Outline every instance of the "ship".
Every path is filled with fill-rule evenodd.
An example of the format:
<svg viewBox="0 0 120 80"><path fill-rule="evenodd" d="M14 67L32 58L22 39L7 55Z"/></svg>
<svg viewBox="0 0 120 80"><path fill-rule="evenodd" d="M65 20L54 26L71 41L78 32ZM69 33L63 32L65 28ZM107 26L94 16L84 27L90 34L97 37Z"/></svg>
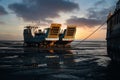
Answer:
<svg viewBox="0 0 120 80"><path fill-rule="evenodd" d="M50 27L46 28L43 29L45 30L43 30L36 26L27 26L25 27L23 32L24 40L24 45L27 46L33 46L46 47L44 48L49 47L67 47L69 46L69 42L70 44L75 38L76 30L76 26L72 25L67 25L67 28L65 29L61 29L61 24L56 23L52 23Z"/></svg>
<svg viewBox="0 0 120 80"><path fill-rule="evenodd" d="M106 34L107 38L106 36L107 44L107 53L109 57L110 57L112 61L120 63L120 0L119 0L116 5L116 7L113 13L111 13L108 15L107 24L107 36Z"/></svg>

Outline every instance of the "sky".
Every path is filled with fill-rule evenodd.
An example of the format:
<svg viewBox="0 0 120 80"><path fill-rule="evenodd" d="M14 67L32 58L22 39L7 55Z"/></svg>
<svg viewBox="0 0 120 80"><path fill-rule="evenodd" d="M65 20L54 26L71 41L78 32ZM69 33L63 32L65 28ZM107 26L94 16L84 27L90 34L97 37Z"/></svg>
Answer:
<svg viewBox="0 0 120 80"><path fill-rule="evenodd" d="M114 11L116 3L119 0L0 0L0 40L23 40L23 30L25 26L30 25L37 25L41 28L43 29L50 26L51 23L58 23L62 24L62 28L64 29L68 25L75 25L77 26L77 30L75 38L77 40L82 40L103 23L107 20L107 16L109 13ZM92 36L87 40L105 40L106 36L106 25L104 26Z"/></svg>

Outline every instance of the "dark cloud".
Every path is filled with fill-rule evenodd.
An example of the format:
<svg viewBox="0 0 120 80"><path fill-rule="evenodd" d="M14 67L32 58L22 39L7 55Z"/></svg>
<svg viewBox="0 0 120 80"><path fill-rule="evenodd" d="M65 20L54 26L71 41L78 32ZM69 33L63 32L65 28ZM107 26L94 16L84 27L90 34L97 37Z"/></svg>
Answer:
<svg viewBox="0 0 120 80"><path fill-rule="evenodd" d="M8 13L3 6L0 5L0 16L3 15L9 14Z"/></svg>
<svg viewBox="0 0 120 80"><path fill-rule="evenodd" d="M115 8L115 5L111 5L110 7L106 6L106 8L102 6L104 5L102 4L107 4L105 0L101 0L97 2L96 2L93 7L87 9L88 13L87 16L89 17L87 18L98 19L102 21L105 21L107 16L110 12L114 12ZM99 10L100 7L97 8L96 6L98 5L101 6L101 9ZM115 0L114 2L116 2Z"/></svg>
<svg viewBox="0 0 120 80"><path fill-rule="evenodd" d="M6 22L0 21L0 25L4 25L5 23Z"/></svg>
<svg viewBox="0 0 120 80"><path fill-rule="evenodd" d="M106 1L105 0L100 0L98 1L93 5L98 6L106 3Z"/></svg>
<svg viewBox="0 0 120 80"><path fill-rule="evenodd" d="M74 16L72 17L66 21L67 24L78 25L76 26L85 27L93 27L98 25L101 24L101 21L97 19L93 19L85 18L79 18Z"/></svg>
<svg viewBox="0 0 120 80"><path fill-rule="evenodd" d="M23 1L22 3L18 3L10 4L8 7L15 12L18 17L22 17L25 21L36 21L38 20L46 22L51 22L51 20L46 19L49 18L55 18L60 16L59 13L60 12L70 12L76 9L79 9L79 7L77 3L71 2L68 0L23 0Z"/></svg>
<svg viewBox="0 0 120 80"><path fill-rule="evenodd" d="M100 25L107 20L107 17L110 11L111 12L114 8L113 4L111 7L99 9L96 8L95 5L98 5L98 2L100 6L101 5L105 2L105 0L101 0L97 2L96 2L93 7L91 7L88 9L86 10L88 11L86 16L88 17L86 18L72 17L65 22L68 24L72 24L77 25L82 27L86 26L87 27L94 27Z"/></svg>
<svg viewBox="0 0 120 80"><path fill-rule="evenodd" d="M93 19L97 19L103 21L105 21L107 17L107 16L109 13L110 11L111 13L112 7L108 7L110 8L105 8L99 11L98 11L94 8L89 8L88 11L88 15L87 13L88 18Z"/></svg>

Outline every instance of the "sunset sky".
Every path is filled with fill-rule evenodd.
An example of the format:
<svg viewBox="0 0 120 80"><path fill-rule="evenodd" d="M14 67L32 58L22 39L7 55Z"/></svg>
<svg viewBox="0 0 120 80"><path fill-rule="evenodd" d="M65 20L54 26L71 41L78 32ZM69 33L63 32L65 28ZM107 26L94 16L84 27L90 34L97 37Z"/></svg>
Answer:
<svg viewBox="0 0 120 80"><path fill-rule="evenodd" d="M77 27L76 40L81 40L83 39L98 27L104 22L105 22L109 13L109 12L113 12L115 7L116 3L118 0L0 0L0 40L23 40L23 30L26 25L33 25L37 24L38 25L42 28L49 27L51 23L60 23L62 24L62 28L65 28L67 24L69 24L76 25ZM106 24L104 27L92 36L89 40L105 40L106 32Z"/></svg>

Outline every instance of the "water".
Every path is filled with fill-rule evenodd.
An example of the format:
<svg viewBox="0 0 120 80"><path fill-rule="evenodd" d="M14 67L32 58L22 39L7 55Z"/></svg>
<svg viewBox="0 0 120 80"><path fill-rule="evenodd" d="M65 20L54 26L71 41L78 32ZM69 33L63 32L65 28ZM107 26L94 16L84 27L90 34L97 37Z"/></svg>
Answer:
<svg viewBox="0 0 120 80"><path fill-rule="evenodd" d="M120 71L119 66L111 62L109 57L107 56L106 47L106 42L102 41L88 41L84 42L80 45L73 47L76 49L70 50L42 50L39 48L27 47L23 47L23 42L21 41L0 41L0 80L116 80L118 77L120 80L119 75ZM80 42L72 42L71 45L73 45L78 43Z"/></svg>

